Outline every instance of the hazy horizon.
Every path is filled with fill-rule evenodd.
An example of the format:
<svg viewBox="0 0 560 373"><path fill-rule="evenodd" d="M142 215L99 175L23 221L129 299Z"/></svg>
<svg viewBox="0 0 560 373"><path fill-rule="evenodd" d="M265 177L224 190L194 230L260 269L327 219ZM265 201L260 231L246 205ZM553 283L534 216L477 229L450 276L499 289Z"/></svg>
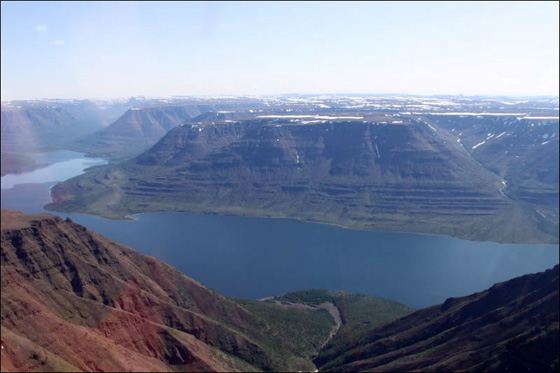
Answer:
<svg viewBox="0 0 560 373"><path fill-rule="evenodd" d="M248 3L34 3L2 2L2 101L34 99L113 99L142 96L160 98L179 96L201 97L218 96L343 95L496 96L513 97L558 96L559 40L558 2L478 3Z"/></svg>
<svg viewBox="0 0 560 373"><path fill-rule="evenodd" d="M156 95L152 96L144 95L130 95L124 96L102 97L85 96L81 97L46 97L24 98L2 99L2 103L21 101L40 101L57 100L64 101L79 100L102 101L138 99L154 100L163 99L209 99L232 98L267 99L265 98L306 96L313 97L351 97L353 96L389 98L408 97L412 98L416 97L437 98L449 97L458 98L487 98L528 99L528 100L541 98L560 99L559 94L525 95L475 94L470 95L462 94L418 94L402 92L386 93L369 93L365 92L361 93L357 92L353 93L328 93L296 92L294 93L283 93L261 94L215 95L206 94L192 95Z"/></svg>

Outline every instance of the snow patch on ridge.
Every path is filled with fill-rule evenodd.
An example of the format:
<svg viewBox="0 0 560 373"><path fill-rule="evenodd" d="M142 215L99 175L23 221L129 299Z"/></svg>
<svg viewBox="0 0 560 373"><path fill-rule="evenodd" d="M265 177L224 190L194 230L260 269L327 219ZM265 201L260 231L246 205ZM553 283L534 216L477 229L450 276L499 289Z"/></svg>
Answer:
<svg viewBox="0 0 560 373"><path fill-rule="evenodd" d="M477 144L472 147L473 150L481 146L486 143L486 140L483 141Z"/></svg>

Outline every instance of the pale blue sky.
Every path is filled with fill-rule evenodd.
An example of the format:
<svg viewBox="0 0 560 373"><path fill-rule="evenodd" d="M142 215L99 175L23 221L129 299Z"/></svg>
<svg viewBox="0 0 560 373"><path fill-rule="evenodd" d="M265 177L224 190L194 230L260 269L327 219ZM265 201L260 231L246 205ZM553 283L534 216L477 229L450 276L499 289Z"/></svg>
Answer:
<svg viewBox="0 0 560 373"><path fill-rule="evenodd" d="M26 98L101 98L140 95L152 96L305 93L376 93L558 95L559 67L559 2L535 3L398 3L380 2L358 3L201 3L32 3L2 2L1 25L2 100Z"/></svg>

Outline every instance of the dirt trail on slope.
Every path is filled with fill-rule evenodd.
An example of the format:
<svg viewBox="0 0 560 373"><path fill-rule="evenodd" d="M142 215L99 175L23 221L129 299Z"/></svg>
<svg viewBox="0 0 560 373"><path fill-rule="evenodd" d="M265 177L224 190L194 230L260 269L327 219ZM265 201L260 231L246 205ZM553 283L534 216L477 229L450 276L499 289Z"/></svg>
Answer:
<svg viewBox="0 0 560 373"><path fill-rule="evenodd" d="M320 350L330 342L330 341L338 332L342 324L342 321L339 309L331 302L324 302L317 306L317 308L321 308L327 310L335 322L335 324L331 330L327 338L321 345L319 349Z"/></svg>
<svg viewBox="0 0 560 373"><path fill-rule="evenodd" d="M272 300L276 304L287 308L306 309L313 310L320 309L324 309L330 314L333 319L335 323L325 341L319 346L318 350L320 350L329 343L332 339L338 332L342 324L342 321L339 310L334 303L330 302L324 302L316 306L312 306L307 304L301 303L284 302L276 300Z"/></svg>

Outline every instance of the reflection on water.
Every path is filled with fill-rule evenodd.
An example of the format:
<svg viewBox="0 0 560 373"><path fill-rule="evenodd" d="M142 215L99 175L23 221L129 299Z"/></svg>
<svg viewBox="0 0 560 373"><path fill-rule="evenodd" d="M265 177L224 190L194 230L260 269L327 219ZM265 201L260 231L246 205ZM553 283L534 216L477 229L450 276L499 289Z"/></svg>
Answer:
<svg viewBox="0 0 560 373"><path fill-rule="evenodd" d="M118 221L80 214L59 214L64 217L69 216L75 221L116 241L162 259L206 285L226 295L251 298L257 298L310 288L338 289L385 297L418 307L439 303L449 297L464 295L487 288L493 284L523 274L540 271L551 267L559 261L558 245L513 245L469 241L443 236L358 231L285 219L252 218L184 213L153 213L136 215L134 220ZM72 164L66 159L50 167L51 173L46 176L38 170L21 179L26 183L4 190L4 176L2 180L2 207L19 209L28 213L42 211L42 206L50 200L49 188L55 183L46 179L61 180L79 174L90 160L74 158Z"/></svg>
<svg viewBox="0 0 560 373"><path fill-rule="evenodd" d="M551 267L559 261L558 245L518 245L468 241L445 236L423 235L350 230L326 225L306 223L287 219L273 219L166 212L135 215L135 220L117 221L80 214L63 215L106 236L163 260L208 286L226 295L250 298L260 298L292 291L314 288L335 289L364 293L396 300L418 308L442 302L448 297L465 295L487 288L493 284L527 273L541 271Z"/></svg>
<svg viewBox="0 0 560 373"><path fill-rule="evenodd" d="M67 151L57 151L55 152L28 154L39 164L47 164L47 166L28 172L17 174L9 174L1 177L1 189L10 189L19 184L40 183L59 181L68 179L81 173L84 169L95 165L105 164L105 160L94 158L85 158L82 153Z"/></svg>

